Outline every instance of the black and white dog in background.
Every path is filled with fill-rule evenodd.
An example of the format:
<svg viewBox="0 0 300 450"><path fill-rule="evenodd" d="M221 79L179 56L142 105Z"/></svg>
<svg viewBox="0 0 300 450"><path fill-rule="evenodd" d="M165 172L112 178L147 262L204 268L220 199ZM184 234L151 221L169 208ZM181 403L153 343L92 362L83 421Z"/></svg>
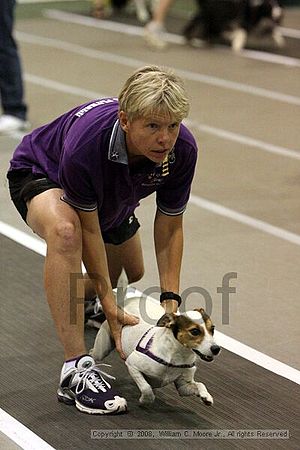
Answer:
<svg viewBox="0 0 300 450"><path fill-rule="evenodd" d="M252 34L258 38L263 37L271 37L276 46L280 47L284 46L284 39L280 31L279 26L283 19L283 9L279 1L275 0L197 0L199 11L188 23L182 32L189 43L194 39L199 39L208 43L213 43L221 39L229 41L233 50L238 52L246 45L248 36Z"/></svg>

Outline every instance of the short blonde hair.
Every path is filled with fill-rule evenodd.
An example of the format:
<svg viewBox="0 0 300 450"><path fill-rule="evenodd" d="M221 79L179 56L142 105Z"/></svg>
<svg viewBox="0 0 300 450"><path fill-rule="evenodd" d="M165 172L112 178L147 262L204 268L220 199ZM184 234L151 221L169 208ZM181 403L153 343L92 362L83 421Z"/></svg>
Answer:
<svg viewBox="0 0 300 450"><path fill-rule="evenodd" d="M154 113L159 113L170 116L173 119L180 122L188 115L189 109L189 102L182 79L176 75L169 69L160 67L153 65L149 65L135 71L128 79L125 83L119 95L119 110L125 112L129 120L132 120L143 117L151 117Z"/></svg>

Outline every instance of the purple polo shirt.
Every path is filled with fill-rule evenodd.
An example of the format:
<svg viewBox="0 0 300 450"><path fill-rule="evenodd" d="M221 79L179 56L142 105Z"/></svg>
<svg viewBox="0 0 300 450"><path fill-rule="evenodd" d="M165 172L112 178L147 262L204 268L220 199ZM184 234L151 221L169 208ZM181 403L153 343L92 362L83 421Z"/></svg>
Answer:
<svg viewBox="0 0 300 450"><path fill-rule="evenodd" d="M160 211L168 215L178 215L184 212L189 196L197 158L197 148L195 140L189 130L182 123L175 146L164 163L157 164L147 159L140 168L133 170L129 168L124 133L119 124L118 117L118 102L116 98L105 98L85 104L71 110L50 123L35 130L24 138L15 151L10 166L10 170L29 169L36 174L43 174L61 186L64 192L61 199L79 210L88 211L98 210L101 229L106 231L119 225L126 217L130 216L138 205L140 200L155 192L157 205Z"/></svg>

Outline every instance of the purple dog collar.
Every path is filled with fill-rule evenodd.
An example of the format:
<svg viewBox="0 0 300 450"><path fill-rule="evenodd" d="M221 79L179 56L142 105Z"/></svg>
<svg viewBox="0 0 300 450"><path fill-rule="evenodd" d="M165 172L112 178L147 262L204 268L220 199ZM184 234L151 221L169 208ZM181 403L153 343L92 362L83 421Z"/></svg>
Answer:
<svg viewBox="0 0 300 450"><path fill-rule="evenodd" d="M137 351L147 356L155 361L168 367L177 368L191 368L195 366L195 363L189 364L175 365L164 360L153 354L150 349L151 345L153 341L153 336L151 336L147 343L145 348L142 347L141 344L142 341L146 336L154 327L152 327L146 331L139 341L136 347L136 351Z"/></svg>

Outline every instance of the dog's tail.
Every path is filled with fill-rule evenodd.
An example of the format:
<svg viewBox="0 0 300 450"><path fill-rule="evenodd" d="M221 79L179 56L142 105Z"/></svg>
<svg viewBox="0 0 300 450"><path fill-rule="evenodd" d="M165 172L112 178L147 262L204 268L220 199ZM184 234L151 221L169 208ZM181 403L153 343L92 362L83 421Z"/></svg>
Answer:
<svg viewBox="0 0 300 450"><path fill-rule="evenodd" d="M110 331L109 325L106 320L101 326L98 332L94 343L94 347L89 352L96 362L101 362L115 347L114 341L111 336Z"/></svg>

